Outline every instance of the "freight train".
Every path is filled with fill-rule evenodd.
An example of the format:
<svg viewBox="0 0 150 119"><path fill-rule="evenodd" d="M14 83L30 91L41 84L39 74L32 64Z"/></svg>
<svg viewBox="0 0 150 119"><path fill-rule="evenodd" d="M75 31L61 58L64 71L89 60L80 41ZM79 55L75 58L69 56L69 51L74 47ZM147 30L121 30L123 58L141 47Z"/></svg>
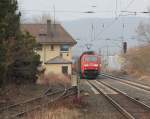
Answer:
<svg viewBox="0 0 150 119"><path fill-rule="evenodd" d="M96 78L99 74L101 71L101 61L99 55L98 55L93 51L89 51L82 53L78 60L76 67L77 66L78 73L80 74L80 78L83 79Z"/></svg>

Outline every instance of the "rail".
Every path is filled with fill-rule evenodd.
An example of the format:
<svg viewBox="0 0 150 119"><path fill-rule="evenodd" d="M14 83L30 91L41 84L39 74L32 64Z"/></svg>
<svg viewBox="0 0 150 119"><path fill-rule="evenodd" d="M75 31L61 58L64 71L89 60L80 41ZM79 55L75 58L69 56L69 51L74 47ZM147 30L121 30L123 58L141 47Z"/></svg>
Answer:
<svg viewBox="0 0 150 119"><path fill-rule="evenodd" d="M149 119L150 115L150 107L146 105L141 102L134 99L126 94L115 88L101 81L95 81L98 85L93 84L92 81L88 81L92 86L108 100L111 104L127 118L130 119L140 119L144 118L145 119ZM103 92L103 91L99 89L99 86L98 88L99 83L104 86L118 93L114 94L109 94L109 93L107 94Z"/></svg>
<svg viewBox="0 0 150 119"><path fill-rule="evenodd" d="M34 110L44 107L45 107L53 102L54 102L62 98L64 98L74 94L74 88L70 88L66 89L66 88L63 90L59 90L58 92L58 90L51 93L46 93L48 94L44 95L34 98L31 99L23 102L8 106L9 107L1 108L0 111L0 119L13 119L17 117L23 116L23 115L33 111ZM27 109L25 108L28 107Z"/></svg>
<svg viewBox="0 0 150 119"><path fill-rule="evenodd" d="M131 81L128 81L122 78L111 75L110 74L102 73L101 76L106 77L111 79L116 80L122 83L123 83L134 86L135 87L142 89L146 91L150 91L150 87L148 86L144 86L146 85L136 83Z"/></svg>

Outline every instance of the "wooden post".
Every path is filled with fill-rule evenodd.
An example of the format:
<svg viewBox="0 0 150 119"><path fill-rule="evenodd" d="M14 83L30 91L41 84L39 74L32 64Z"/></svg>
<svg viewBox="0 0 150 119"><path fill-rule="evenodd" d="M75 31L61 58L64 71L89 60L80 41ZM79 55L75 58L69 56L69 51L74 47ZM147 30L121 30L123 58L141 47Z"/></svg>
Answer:
<svg viewBox="0 0 150 119"><path fill-rule="evenodd" d="M76 88L75 89L75 94L74 103L80 103L81 101L80 96L79 83L79 79L80 81L79 76L80 75L75 74L77 75L72 75L72 79L71 77L72 83L72 87Z"/></svg>
<svg viewBox="0 0 150 119"><path fill-rule="evenodd" d="M79 87L80 80L80 77L81 76L77 75L77 96L78 100L80 97L80 87L79 89L80 85Z"/></svg>

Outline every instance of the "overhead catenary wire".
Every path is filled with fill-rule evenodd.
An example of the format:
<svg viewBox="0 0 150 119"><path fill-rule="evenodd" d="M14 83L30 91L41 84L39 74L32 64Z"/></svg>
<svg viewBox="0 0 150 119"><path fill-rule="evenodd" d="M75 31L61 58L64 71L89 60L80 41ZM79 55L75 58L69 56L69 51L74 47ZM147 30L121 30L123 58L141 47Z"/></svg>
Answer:
<svg viewBox="0 0 150 119"><path fill-rule="evenodd" d="M104 27L104 29L100 31L101 32L97 35L96 36L100 35L100 36L111 27L117 22L115 21L118 21L122 14L122 12L110 23L111 24L106 27ZM126 10L132 5L135 0L131 0L128 4L125 9ZM99 37L98 40L100 39ZM105 26L106 26L106 25L105 24Z"/></svg>
<svg viewBox="0 0 150 119"><path fill-rule="evenodd" d="M102 33L104 33L106 30L108 30L110 27L114 25L114 23L116 23L116 21L118 21L122 14L121 12L118 16L116 16L116 18L111 22L110 25L109 25L106 28L105 25L103 24L103 27L104 29L100 32L102 36ZM125 8L125 10L129 8L135 0L132 0L128 3L127 7ZM85 44L86 47L87 47L87 49L90 49L92 45L92 43L89 43L89 44ZM124 27L125 27L125 24L123 23L123 26L122 26L123 27L122 36L124 34ZM116 11L115 11L115 14L117 12L118 6L116 6ZM94 32L94 40L95 40L96 36ZM93 24L92 24L92 32L93 32ZM116 0L116 4L118 4L118 1ZM93 40L90 41L93 42ZM91 36L91 37L93 37ZM90 48L89 47L90 46ZM117 14L116 15L117 15ZM93 38L92 38L93 39ZM122 39L123 40L123 39ZM89 45L90 44L90 45Z"/></svg>
<svg viewBox="0 0 150 119"><path fill-rule="evenodd" d="M101 10L97 11L85 10L79 10L81 11L75 10L55 10L56 13L112 13L115 11L111 10L103 10L99 11ZM21 12L29 14L30 13L40 13L51 12L55 12L52 10L38 10L40 9L36 10L32 9L34 10L28 10L30 9L26 10L28 9L23 9L19 11L21 11Z"/></svg>

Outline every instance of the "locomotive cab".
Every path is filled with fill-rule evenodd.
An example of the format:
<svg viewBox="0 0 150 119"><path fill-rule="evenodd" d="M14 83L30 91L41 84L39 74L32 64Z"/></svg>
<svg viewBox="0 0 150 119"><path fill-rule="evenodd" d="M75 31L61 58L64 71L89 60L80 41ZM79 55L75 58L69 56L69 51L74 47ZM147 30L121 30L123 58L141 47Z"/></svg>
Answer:
<svg viewBox="0 0 150 119"><path fill-rule="evenodd" d="M97 54L93 53L84 53L86 54L82 54L80 58L80 69L81 67L80 72L81 78L95 78L99 75L100 71L100 58Z"/></svg>

